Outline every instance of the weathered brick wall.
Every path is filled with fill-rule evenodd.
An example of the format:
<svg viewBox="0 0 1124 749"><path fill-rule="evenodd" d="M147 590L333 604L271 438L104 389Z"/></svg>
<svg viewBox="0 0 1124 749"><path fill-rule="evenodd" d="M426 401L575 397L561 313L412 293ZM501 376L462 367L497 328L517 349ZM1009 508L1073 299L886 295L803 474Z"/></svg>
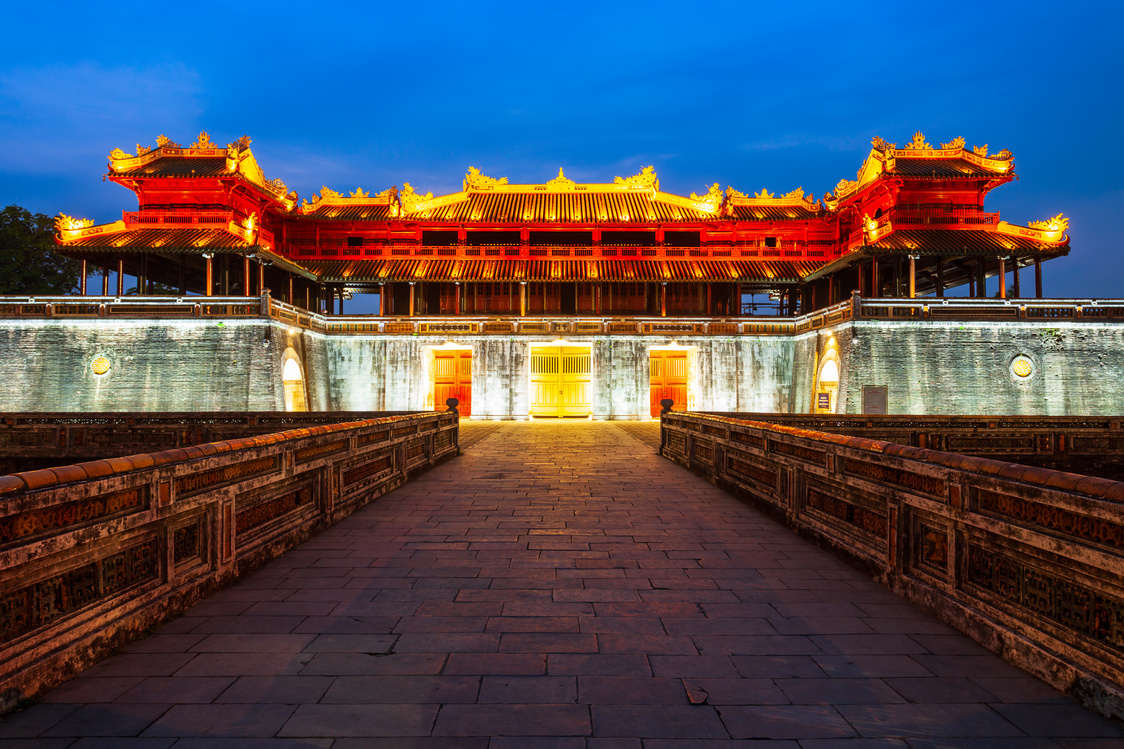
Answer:
<svg viewBox="0 0 1124 749"><path fill-rule="evenodd" d="M285 410L280 385L280 358L286 346L284 329L272 323L248 320L111 320L5 320L0 326L0 407L5 411L154 411ZM102 355L111 362L109 372L100 376L93 374L92 361Z"/></svg>
<svg viewBox="0 0 1124 749"><path fill-rule="evenodd" d="M833 329L841 357L839 412L861 413L863 384L887 386L887 413L930 414L1034 414L1051 415L1124 413L1124 391L1119 382L1124 370L1124 327L1101 323L974 322L914 321L890 322L861 321L842 324ZM1011 361L1021 354L1031 361L1035 370L1029 378L1019 380L1010 371Z"/></svg>

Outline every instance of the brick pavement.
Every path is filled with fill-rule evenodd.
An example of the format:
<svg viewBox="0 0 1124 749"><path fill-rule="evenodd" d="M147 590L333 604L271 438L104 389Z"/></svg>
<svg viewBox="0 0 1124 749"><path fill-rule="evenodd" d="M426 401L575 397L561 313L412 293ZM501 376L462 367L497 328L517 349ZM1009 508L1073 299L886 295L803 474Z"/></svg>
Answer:
<svg viewBox="0 0 1124 749"><path fill-rule="evenodd" d="M290 747L476 749L728 749L734 747L1120 747L1123 732L885 591L845 565L738 501L653 453L654 424L510 422L501 427L464 422L467 452L374 503L49 694L38 704L0 719L0 747L145 748Z"/></svg>

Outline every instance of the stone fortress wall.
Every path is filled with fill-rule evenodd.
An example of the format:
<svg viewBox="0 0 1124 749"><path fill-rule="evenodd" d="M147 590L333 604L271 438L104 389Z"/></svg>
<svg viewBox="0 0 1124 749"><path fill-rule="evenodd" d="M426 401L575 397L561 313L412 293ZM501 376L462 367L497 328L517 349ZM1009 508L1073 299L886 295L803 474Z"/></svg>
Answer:
<svg viewBox="0 0 1124 749"><path fill-rule="evenodd" d="M350 335L295 328L271 319L101 319L4 319L0 323L0 408L8 412L203 411L285 411L282 373L288 358L300 364L309 410L420 410L444 407L433 403L432 351L448 345L472 349L473 419L525 419L529 409L529 358L532 345L552 343L554 336L454 335ZM1124 367L1124 325L1096 321L879 320L847 320L792 335L677 336L629 335L565 336L566 343L588 346L592 354L592 416L596 419L649 419L648 348L673 344L689 352L689 410L803 414L812 411L818 371L829 357L838 363L839 380L834 412L863 413L863 386L886 387L886 413L933 414L1124 414L1124 389L1118 383ZM109 371L97 376L91 365L98 356L108 361ZM1027 361L1031 374L1022 377L1013 372L1016 359Z"/></svg>

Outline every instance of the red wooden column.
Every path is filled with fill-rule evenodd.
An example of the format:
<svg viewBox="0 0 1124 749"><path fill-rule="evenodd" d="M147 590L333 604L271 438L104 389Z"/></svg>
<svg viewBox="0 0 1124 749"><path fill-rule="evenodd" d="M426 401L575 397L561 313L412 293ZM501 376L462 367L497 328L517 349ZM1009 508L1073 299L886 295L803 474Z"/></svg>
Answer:
<svg viewBox="0 0 1124 749"><path fill-rule="evenodd" d="M909 298L916 298L916 256L910 255L909 258Z"/></svg>
<svg viewBox="0 0 1124 749"><path fill-rule="evenodd" d="M412 317L415 313L415 282L409 282L409 304L408 315Z"/></svg>
<svg viewBox="0 0 1124 749"><path fill-rule="evenodd" d="M1007 296L1006 291L1006 257L998 257L999 267L999 293L1001 299L1006 299Z"/></svg>
<svg viewBox="0 0 1124 749"><path fill-rule="evenodd" d="M1034 261L1035 267L1035 282L1036 298L1042 298L1043 294L1043 289L1041 265L1041 261L1040 257L1036 256Z"/></svg>
<svg viewBox="0 0 1124 749"><path fill-rule="evenodd" d="M213 296L213 256L210 252L204 255L205 261L206 276L205 285L205 296Z"/></svg>
<svg viewBox="0 0 1124 749"><path fill-rule="evenodd" d="M666 282L663 282L660 287L660 297L661 317L666 317L666 306L667 286Z"/></svg>
<svg viewBox="0 0 1124 749"><path fill-rule="evenodd" d="M117 296L124 296L124 276L123 269L124 265L123 258L119 257L117 260L117 266L116 270L117 274Z"/></svg>
<svg viewBox="0 0 1124 749"><path fill-rule="evenodd" d="M258 294L262 293L265 288L264 275L265 264L260 262L258 263L257 283L257 290Z"/></svg>
<svg viewBox="0 0 1124 749"><path fill-rule="evenodd" d="M880 297L880 287L878 275L878 263L877 258L872 258L871 265L871 290L869 296L874 297Z"/></svg>
<svg viewBox="0 0 1124 749"><path fill-rule="evenodd" d="M87 284L88 264L86 259L82 259L80 262L80 295L84 296L87 295Z"/></svg>
<svg viewBox="0 0 1124 749"><path fill-rule="evenodd" d="M251 296L250 287L251 280L250 269L250 260L247 256L243 256L243 296Z"/></svg>
<svg viewBox="0 0 1124 749"><path fill-rule="evenodd" d="M520 282L519 285L520 311L520 316L525 318L526 314L527 298L526 282Z"/></svg>
<svg viewBox="0 0 1124 749"><path fill-rule="evenodd" d="M454 316L461 316L461 302L462 288L460 283L456 282L454 286L455 290L454 301Z"/></svg>
<svg viewBox="0 0 1124 749"><path fill-rule="evenodd" d="M706 287L706 294L707 316L712 317L714 316L713 301L713 284L708 283Z"/></svg>
<svg viewBox="0 0 1124 749"><path fill-rule="evenodd" d="M291 273L288 277L288 294L286 300L287 303L295 306L294 285L294 277Z"/></svg>
<svg viewBox="0 0 1124 749"><path fill-rule="evenodd" d="M109 296L109 283L110 265L104 262L103 267L102 290L102 296Z"/></svg>

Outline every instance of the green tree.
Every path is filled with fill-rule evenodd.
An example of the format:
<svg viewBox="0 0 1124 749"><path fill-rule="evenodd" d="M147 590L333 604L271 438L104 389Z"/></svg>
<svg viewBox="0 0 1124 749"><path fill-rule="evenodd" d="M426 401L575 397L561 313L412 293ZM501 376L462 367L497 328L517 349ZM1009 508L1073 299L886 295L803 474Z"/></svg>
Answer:
<svg viewBox="0 0 1124 749"><path fill-rule="evenodd" d="M56 231L54 218L43 214L34 214L16 205L10 205L0 212L0 295L58 295L72 293L77 289L80 273L80 262L57 253L54 237Z"/></svg>

